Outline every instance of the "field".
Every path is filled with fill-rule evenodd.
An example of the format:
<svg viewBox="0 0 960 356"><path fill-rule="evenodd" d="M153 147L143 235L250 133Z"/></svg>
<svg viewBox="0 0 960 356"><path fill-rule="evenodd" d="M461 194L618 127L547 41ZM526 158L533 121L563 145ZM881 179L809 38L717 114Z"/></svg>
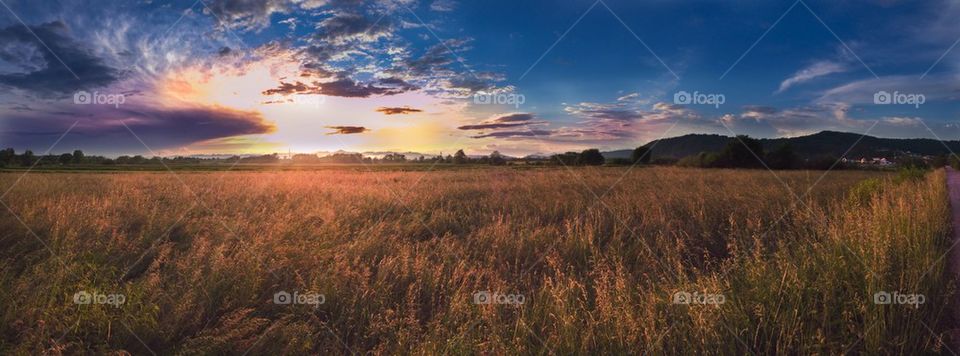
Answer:
<svg viewBox="0 0 960 356"><path fill-rule="evenodd" d="M124 350L137 354L274 354L278 353L469 354L740 354L944 353L941 337L950 323L946 307L955 287L945 278L949 211L943 170L901 180L889 173L854 171L823 172L660 168L554 168L532 169L489 168L433 172L340 170L268 172L31 173L17 183L20 173L0 173L0 188L14 187L2 200L15 214L0 212L0 324L0 353L104 353ZM875 292L924 295L923 305L875 304ZM102 297L122 296L123 303L74 303L79 291ZM276 302L277 293L290 293L293 303Z"/></svg>

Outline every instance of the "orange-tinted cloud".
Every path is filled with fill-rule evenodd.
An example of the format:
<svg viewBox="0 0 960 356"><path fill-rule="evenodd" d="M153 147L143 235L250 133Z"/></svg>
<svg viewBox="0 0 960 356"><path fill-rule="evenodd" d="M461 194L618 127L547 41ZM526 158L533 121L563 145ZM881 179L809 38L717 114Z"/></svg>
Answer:
<svg viewBox="0 0 960 356"><path fill-rule="evenodd" d="M411 108L407 106L402 107L381 107L375 110L386 115L403 115L413 113L418 113L424 111L420 109Z"/></svg>
<svg viewBox="0 0 960 356"><path fill-rule="evenodd" d="M370 130L366 128L361 126L326 126L326 127L335 131L326 134L329 135L342 134L355 134L364 133Z"/></svg>

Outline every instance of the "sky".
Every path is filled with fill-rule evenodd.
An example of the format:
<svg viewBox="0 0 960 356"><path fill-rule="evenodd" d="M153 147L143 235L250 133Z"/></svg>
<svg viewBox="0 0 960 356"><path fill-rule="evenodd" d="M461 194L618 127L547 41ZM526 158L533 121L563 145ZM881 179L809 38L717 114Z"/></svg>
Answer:
<svg viewBox="0 0 960 356"><path fill-rule="evenodd" d="M608 150L635 147L656 139L693 133L785 137L835 130L883 137L960 139L960 45L960 1L838 0L763 1L759 0L691 1L553 0L549 1L377 0L132 0L114 1L0 0L0 146L56 153L81 149L90 154L113 156L127 154L162 155L402 151L437 153L463 149L470 154L502 153L517 156L597 148Z"/></svg>

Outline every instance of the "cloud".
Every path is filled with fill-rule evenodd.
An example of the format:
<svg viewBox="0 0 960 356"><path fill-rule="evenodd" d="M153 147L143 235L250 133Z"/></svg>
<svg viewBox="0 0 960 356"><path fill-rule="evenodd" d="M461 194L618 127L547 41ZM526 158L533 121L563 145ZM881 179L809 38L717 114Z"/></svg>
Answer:
<svg viewBox="0 0 960 356"><path fill-rule="evenodd" d="M333 132L327 133L327 135L346 134L355 134L364 133L370 130L366 128L361 126L327 126L325 127L334 130Z"/></svg>
<svg viewBox="0 0 960 356"><path fill-rule="evenodd" d="M220 25L224 26L230 29L249 30L260 30L270 26L270 20L273 13L287 13L293 9L295 2L290 0L214 0L208 1L208 5L203 8L204 13L213 15L219 21L221 21Z"/></svg>
<svg viewBox="0 0 960 356"><path fill-rule="evenodd" d="M41 110L23 111L3 114L4 118L3 125L0 129L0 141L15 147L35 148L50 144L50 140L65 132L75 121L79 124L66 136L60 147L101 150L113 152L120 150L144 151L144 147L127 129L123 123L152 149L157 150L169 149L204 141L239 136L271 133L276 127L264 119L260 113L233 109L216 106L192 105L177 107L159 107L134 103L129 103L116 108L112 106L63 104Z"/></svg>
<svg viewBox="0 0 960 356"><path fill-rule="evenodd" d="M404 107L381 107L375 110L386 115L403 115L413 113L418 113L423 111L423 110L412 108L406 106Z"/></svg>
<svg viewBox="0 0 960 356"><path fill-rule="evenodd" d="M455 9L456 3L452 0L435 0L431 3L430 8L432 11L443 12L450 12Z"/></svg>
<svg viewBox="0 0 960 356"><path fill-rule="evenodd" d="M782 93L791 87L814 79L820 77L836 73L844 72L848 70L847 66L840 63L829 61L819 61L797 72L792 76L782 81L776 93Z"/></svg>
<svg viewBox="0 0 960 356"><path fill-rule="evenodd" d="M536 121L534 115L529 113L511 113L495 116L477 124L466 125L458 127L459 130L486 130L508 128L521 127L531 125L545 124L545 121ZM488 135L484 137L497 137Z"/></svg>
<svg viewBox="0 0 960 356"><path fill-rule="evenodd" d="M261 93L268 96L271 95L315 94L340 97L363 98L374 96L386 96L399 94L416 89L416 86L399 79L393 78L382 79L369 84L362 84L348 78L341 78L336 80L328 82L315 82L308 84L298 81L293 83L283 82L276 88L266 90Z"/></svg>
<svg viewBox="0 0 960 356"><path fill-rule="evenodd" d="M914 94L924 94L927 103L936 100L955 100L960 99L960 84L955 77L928 77L918 81L917 76L884 76L884 77L861 80L848 83L825 91L815 102L820 103L834 103L839 102L857 104L874 104L874 95L880 91Z"/></svg>
<svg viewBox="0 0 960 356"><path fill-rule="evenodd" d="M0 84L32 92L44 96L60 95L84 89L106 86L118 80L119 75L118 71L105 64L101 58L96 57L69 36L68 29L63 22L55 21L28 28L18 25L0 29L0 60L19 68L19 72L0 74Z"/></svg>
<svg viewBox="0 0 960 356"><path fill-rule="evenodd" d="M338 11L333 11L331 16L319 22L316 27L317 28L316 39L335 44L340 45L352 42L374 42L392 35L394 31L394 26L389 19L385 18L375 19L356 12Z"/></svg>
<svg viewBox="0 0 960 356"><path fill-rule="evenodd" d="M554 132L547 130L528 130L524 131L501 131L484 134L475 135L470 137L475 139L486 138L509 138L536 137L549 136Z"/></svg>

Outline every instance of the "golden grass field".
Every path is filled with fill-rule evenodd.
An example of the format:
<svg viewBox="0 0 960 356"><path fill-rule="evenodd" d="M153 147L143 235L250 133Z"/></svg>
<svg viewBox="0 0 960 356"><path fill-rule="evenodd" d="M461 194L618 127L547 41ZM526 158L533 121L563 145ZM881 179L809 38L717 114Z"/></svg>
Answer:
<svg viewBox="0 0 960 356"><path fill-rule="evenodd" d="M624 168L530 169L492 168L435 172L332 170L311 172L29 173L2 200L24 223L4 209L0 215L0 353L269 354L744 354L945 353L940 338L948 322L946 308L955 286L946 282L943 254L949 248L949 210L943 170L903 182L881 172L831 171L807 194L824 172L703 170L675 168ZM874 305L877 291L924 294L924 305ZM123 304L78 304L73 300L79 291L102 295L123 294ZM722 296L723 304L674 304L676 292ZM323 303L277 304L273 299L278 292L323 297ZM509 304L476 304L475 293L486 291ZM0 173L0 188L11 187L21 174Z"/></svg>

